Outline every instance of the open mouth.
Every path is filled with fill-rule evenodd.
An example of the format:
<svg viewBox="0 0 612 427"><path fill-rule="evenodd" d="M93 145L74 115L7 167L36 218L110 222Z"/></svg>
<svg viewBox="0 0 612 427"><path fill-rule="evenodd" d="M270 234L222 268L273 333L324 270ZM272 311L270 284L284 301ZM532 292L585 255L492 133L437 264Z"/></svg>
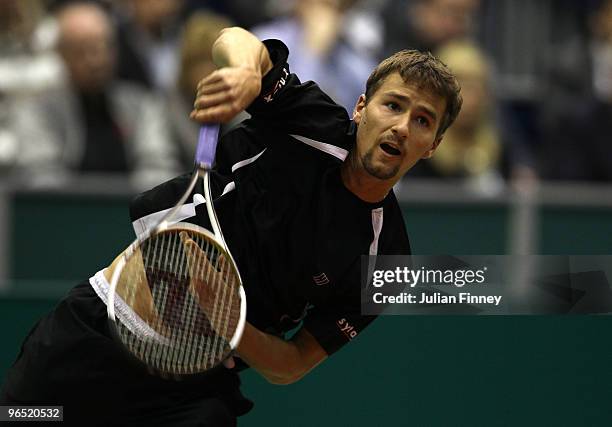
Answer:
<svg viewBox="0 0 612 427"><path fill-rule="evenodd" d="M380 146L383 151L390 155L397 156L401 154L401 152L396 148L386 143L382 143Z"/></svg>

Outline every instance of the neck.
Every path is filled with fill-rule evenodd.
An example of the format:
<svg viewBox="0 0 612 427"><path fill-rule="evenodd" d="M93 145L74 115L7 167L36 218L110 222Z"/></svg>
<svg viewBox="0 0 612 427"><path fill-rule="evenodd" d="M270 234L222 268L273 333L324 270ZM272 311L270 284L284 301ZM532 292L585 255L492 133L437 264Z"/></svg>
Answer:
<svg viewBox="0 0 612 427"><path fill-rule="evenodd" d="M346 188L360 199L369 203L376 203L382 201L387 195L395 183L391 181L378 179L372 176L362 167L357 164L358 162L351 153L342 166L341 171L341 176L343 183Z"/></svg>

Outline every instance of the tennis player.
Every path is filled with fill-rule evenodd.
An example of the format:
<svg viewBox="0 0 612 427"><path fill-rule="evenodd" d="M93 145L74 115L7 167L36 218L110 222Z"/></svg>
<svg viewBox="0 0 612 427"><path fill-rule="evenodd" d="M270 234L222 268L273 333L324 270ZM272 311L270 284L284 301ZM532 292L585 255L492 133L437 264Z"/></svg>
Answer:
<svg viewBox="0 0 612 427"><path fill-rule="evenodd" d="M86 425L185 425L230 426L253 406L240 392L238 371L249 365L273 384L288 384L296 381L357 336L374 318L360 315L360 256L371 254L410 254L410 246L401 212L391 187L420 159L431 157L461 108L460 88L450 71L431 55L405 50L383 61L371 74L364 94L357 100L352 119L312 82L303 83L289 71L287 47L278 40L262 42L240 27L223 30L213 48L213 57L219 69L199 83L192 119L202 122L227 122L244 108L253 116L220 140L212 183L216 210L226 239L243 278L248 303L247 324L235 360L202 375L194 375L179 381L150 375L144 367L132 362L109 337L105 304L113 265L74 288L52 313L41 319L26 339L4 385L2 403L61 404L65 406L65 420ZM185 174L135 198L130 211L137 234L156 223L166 210L176 203L190 176ZM178 219L207 227L208 219L200 194L194 193ZM297 330L289 340L284 337L291 330Z"/></svg>

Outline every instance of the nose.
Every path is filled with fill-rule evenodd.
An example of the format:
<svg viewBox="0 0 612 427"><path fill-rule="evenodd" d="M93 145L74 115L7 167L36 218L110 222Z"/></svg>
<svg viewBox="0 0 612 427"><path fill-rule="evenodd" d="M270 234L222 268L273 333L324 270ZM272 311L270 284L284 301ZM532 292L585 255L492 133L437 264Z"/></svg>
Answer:
<svg viewBox="0 0 612 427"><path fill-rule="evenodd" d="M397 122L392 126L391 130L394 136L399 140L404 140L409 137L410 131L410 113L402 116L398 118Z"/></svg>

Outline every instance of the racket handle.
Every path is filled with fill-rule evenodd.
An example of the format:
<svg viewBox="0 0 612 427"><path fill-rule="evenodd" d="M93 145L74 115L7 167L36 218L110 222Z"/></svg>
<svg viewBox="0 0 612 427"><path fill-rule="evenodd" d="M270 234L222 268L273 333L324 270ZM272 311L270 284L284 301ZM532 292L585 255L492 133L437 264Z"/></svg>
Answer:
<svg viewBox="0 0 612 427"><path fill-rule="evenodd" d="M211 169L215 157L219 131L219 124L207 124L201 126L199 134L198 145L197 145L195 161L196 165L207 170Z"/></svg>

